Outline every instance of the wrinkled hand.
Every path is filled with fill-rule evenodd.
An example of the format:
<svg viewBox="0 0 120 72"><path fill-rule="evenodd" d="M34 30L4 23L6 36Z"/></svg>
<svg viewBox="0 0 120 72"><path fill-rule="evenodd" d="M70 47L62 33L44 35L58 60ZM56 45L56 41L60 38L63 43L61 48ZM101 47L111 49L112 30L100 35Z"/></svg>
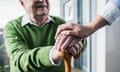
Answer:
<svg viewBox="0 0 120 72"><path fill-rule="evenodd" d="M84 38L90 35L94 32L94 30L93 26L89 24L85 26L79 24L71 23L68 23L60 25L59 26L57 30L55 38L57 38L60 33L64 33L65 35L76 36L74 37Z"/></svg>
<svg viewBox="0 0 120 72"><path fill-rule="evenodd" d="M64 35L66 34L62 33L57 36L55 45L53 49L52 50L52 58L55 63L59 62L62 58L63 60L63 58L61 54L61 50L62 51L66 52L75 57L76 55L77 57L75 58L79 57L83 44L83 42L84 40L80 38L72 36Z"/></svg>
<svg viewBox="0 0 120 72"><path fill-rule="evenodd" d="M68 53L69 53L73 56L75 56L79 54L80 54L81 51L83 46L83 40L81 39L75 38L68 47L67 49Z"/></svg>
<svg viewBox="0 0 120 72"><path fill-rule="evenodd" d="M71 36L69 36L62 34L58 34L60 35L56 38L56 42L55 45L57 50L60 51L65 51L72 55L73 56L74 56L80 53L83 43L82 42L83 40L82 39Z"/></svg>

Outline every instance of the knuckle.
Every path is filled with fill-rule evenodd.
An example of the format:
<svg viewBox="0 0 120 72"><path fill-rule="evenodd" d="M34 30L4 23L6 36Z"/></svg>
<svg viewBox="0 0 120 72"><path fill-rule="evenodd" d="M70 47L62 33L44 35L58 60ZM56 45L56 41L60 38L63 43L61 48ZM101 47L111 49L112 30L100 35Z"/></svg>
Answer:
<svg viewBox="0 0 120 72"><path fill-rule="evenodd" d="M74 24L73 23L69 24L72 26L70 27L74 27Z"/></svg>
<svg viewBox="0 0 120 72"><path fill-rule="evenodd" d="M61 25L58 25L58 28L61 28Z"/></svg>

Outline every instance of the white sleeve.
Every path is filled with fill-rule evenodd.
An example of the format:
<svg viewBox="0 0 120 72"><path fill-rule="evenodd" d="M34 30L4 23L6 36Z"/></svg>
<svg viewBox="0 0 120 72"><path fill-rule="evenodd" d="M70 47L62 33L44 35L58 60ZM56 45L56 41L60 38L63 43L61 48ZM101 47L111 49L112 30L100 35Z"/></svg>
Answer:
<svg viewBox="0 0 120 72"><path fill-rule="evenodd" d="M112 24L120 15L120 9L110 2L109 2L102 11L101 11L96 15L99 15L103 17L109 24Z"/></svg>
<svg viewBox="0 0 120 72"><path fill-rule="evenodd" d="M49 56L49 59L52 65L57 66L58 66L62 63L61 62L60 60L58 63L55 63L52 59L52 53L53 51L54 45L53 48L51 48Z"/></svg>

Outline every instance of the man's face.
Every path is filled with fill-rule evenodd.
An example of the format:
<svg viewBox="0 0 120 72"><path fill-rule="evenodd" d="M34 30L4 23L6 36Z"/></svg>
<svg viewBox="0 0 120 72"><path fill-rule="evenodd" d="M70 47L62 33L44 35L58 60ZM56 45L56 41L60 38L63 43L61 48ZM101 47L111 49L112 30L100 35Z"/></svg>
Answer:
<svg viewBox="0 0 120 72"><path fill-rule="evenodd" d="M28 14L33 17L39 16L43 16L48 15L49 11L49 0L20 0L22 5L23 5Z"/></svg>

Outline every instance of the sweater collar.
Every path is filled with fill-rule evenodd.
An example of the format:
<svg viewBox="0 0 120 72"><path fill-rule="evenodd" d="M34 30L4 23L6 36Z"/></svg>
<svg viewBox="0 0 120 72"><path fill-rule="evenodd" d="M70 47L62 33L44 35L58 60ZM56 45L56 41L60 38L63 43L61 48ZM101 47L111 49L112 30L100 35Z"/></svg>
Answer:
<svg viewBox="0 0 120 72"><path fill-rule="evenodd" d="M33 24L31 25L40 26L37 24L32 22L27 14L25 14L22 18L21 26L23 27L24 26L28 24ZM55 22L53 18L49 16L48 15L48 20L46 20L44 24L42 26L50 22L50 21Z"/></svg>

